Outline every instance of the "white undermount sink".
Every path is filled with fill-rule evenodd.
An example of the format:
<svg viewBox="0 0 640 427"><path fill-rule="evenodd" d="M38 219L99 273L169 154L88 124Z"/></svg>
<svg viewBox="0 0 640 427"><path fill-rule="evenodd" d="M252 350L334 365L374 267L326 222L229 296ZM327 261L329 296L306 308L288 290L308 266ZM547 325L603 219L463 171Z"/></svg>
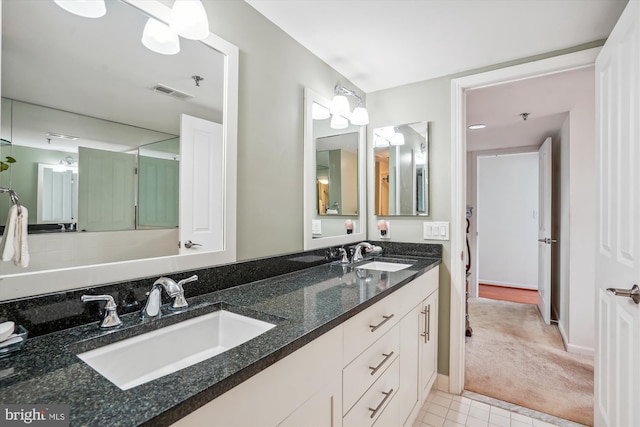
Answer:
<svg viewBox="0 0 640 427"><path fill-rule="evenodd" d="M244 316L224 310L220 310L187 320L150 332L78 354L79 358L121 389L126 390L185 368L224 352L262 334L276 325Z"/></svg>
<svg viewBox="0 0 640 427"><path fill-rule="evenodd" d="M402 270L411 266L411 264L398 263L394 262L377 261L373 261L368 263L356 266L356 268L383 271L393 272L397 271Z"/></svg>

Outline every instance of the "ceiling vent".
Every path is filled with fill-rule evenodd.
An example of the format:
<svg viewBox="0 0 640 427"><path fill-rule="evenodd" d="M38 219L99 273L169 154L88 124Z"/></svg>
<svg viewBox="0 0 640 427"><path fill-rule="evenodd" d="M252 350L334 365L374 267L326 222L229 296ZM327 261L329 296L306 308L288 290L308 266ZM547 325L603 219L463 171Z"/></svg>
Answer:
<svg viewBox="0 0 640 427"><path fill-rule="evenodd" d="M158 84L152 88L155 92L164 94L181 100L185 100L194 97L187 93L169 87L161 84Z"/></svg>

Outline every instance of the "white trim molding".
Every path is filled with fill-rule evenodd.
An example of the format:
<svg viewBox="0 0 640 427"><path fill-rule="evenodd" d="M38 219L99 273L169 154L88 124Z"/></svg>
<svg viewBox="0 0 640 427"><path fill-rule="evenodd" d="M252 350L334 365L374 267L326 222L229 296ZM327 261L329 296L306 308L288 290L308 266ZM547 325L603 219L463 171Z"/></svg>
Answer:
<svg viewBox="0 0 640 427"><path fill-rule="evenodd" d="M448 391L453 394L461 394L464 388L465 324L465 296L464 249L466 200L466 113L465 94L467 90L485 87L593 66L600 48L594 48L577 52L455 79L451 80L451 135L452 139L451 150L452 171L451 188L451 222L450 233L451 239L450 338L449 382Z"/></svg>

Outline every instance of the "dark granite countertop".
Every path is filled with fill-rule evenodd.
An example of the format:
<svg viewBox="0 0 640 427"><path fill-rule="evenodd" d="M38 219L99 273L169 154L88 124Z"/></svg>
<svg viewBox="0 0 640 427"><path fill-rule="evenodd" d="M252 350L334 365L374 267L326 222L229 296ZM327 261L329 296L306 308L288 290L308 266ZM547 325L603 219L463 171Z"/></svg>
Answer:
<svg viewBox="0 0 640 427"><path fill-rule="evenodd" d="M96 322L28 339L20 353L0 360L0 394L2 403L37 404L65 404L70 406L70 421L72 426L104 426L169 425L333 328L439 264L440 259L405 256L395 256L384 260L411 261L411 267L395 272L363 270L337 263L326 264L194 297L188 299L190 306L185 312L169 313L163 305L163 318L142 322L138 312L121 316L124 325L116 330L100 331ZM121 390L79 359L75 354L215 310L221 308L269 321L277 325L271 330L231 350L184 369L128 390Z"/></svg>

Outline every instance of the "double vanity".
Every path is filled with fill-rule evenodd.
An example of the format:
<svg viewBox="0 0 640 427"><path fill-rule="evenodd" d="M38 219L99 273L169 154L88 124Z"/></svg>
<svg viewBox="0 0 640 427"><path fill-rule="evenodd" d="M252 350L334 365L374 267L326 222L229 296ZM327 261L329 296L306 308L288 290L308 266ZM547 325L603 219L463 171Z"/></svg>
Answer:
<svg viewBox="0 0 640 427"><path fill-rule="evenodd" d="M255 281L192 296L190 284L206 290L206 283L191 282L184 285L189 307L176 311L168 310L170 304L163 304L161 317L142 320L139 311L119 315L123 323L118 328L99 329L99 315L94 322L30 338L20 353L0 360L0 384L4 402L69 404L71 425L230 425L396 425L412 422L436 377L439 250L428 252L410 251L408 255L388 250L382 255L353 264L329 261ZM301 262L319 257L305 252L288 257ZM103 289L93 289L85 292L98 293ZM243 267L256 268L250 261Z"/></svg>

